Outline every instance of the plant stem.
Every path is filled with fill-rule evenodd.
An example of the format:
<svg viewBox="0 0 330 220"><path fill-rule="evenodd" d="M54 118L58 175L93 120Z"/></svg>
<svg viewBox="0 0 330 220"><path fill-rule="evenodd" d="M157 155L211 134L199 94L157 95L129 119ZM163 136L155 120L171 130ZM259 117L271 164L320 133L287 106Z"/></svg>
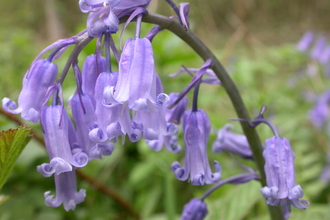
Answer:
<svg viewBox="0 0 330 220"><path fill-rule="evenodd" d="M178 23L164 16L159 15L150 13L143 17L143 21L149 23L156 24L170 31L176 35L189 45L204 61L211 59L213 64L212 68L215 73L221 82L222 85L226 91L234 107L238 117L246 120L250 122L250 117L245 106L238 90L232 80L229 76L227 72L216 57L202 41L194 34L190 30L186 30ZM263 187L266 185L266 178L264 170L264 165L265 163L262 155L263 149L261 142L257 133L255 129L250 129L247 123L241 122L242 129L247 138L252 150L254 159L258 170L260 175L260 181ZM281 209L278 205L277 207L268 206L271 217L272 220L283 220L283 217Z"/></svg>

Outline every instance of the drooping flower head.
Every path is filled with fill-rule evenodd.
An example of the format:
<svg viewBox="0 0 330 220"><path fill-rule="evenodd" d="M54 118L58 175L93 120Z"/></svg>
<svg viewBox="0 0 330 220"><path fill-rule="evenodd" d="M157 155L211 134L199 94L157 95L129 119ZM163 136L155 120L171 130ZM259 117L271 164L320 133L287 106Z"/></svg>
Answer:
<svg viewBox="0 0 330 220"><path fill-rule="evenodd" d="M155 67L151 42L145 38L136 38L134 39L129 39L125 44L121 58L119 64L118 82L116 86L114 94L114 98L117 102L122 103L127 102L129 108L137 111L144 110L148 110L148 101L155 101L156 97L156 76Z"/></svg>
<svg viewBox="0 0 330 220"><path fill-rule="evenodd" d="M105 72L106 62L106 58L98 55L92 55L88 56L85 61L82 70L82 83L81 87L84 94L88 94L90 97L94 97L95 85L97 79L100 73Z"/></svg>
<svg viewBox="0 0 330 220"><path fill-rule="evenodd" d="M315 43L315 44L310 54L311 58L316 59L314 60L320 61L320 57L321 57L324 50L326 46L327 42L327 40L325 36L320 36Z"/></svg>
<svg viewBox="0 0 330 220"><path fill-rule="evenodd" d="M46 59L40 59L34 62L24 77L23 82L23 87L18 99L18 107L16 107L16 104L8 98L4 98L2 101L2 105L4 109L8 112L15 114L21 113L21 117L26 120L36 123L39 121L41 108L42 105L45 100L45 95L49 87L54 84L57 74L58 70L57 65L53 63Z"/></svg>
<svg viewBox="0 0 330 220"><path fill-rule="evenodd" d="M72 171L74 167L81 167L85 166L88 162L88 157L84 151L77 142L72 123L70 119L62 105L58 104L54 100L54 104L50 106L43 106L41 113L41 119L40 119L44 135L46 148L50 159L50 163L45 163L37 167L37 169L43 176L48 177L55 173L57 175L66 172ZM58 100L57 95L53 99Z"/></svg>
<svg viewBox="0 0 330 220"><path fill-rule="evenodd" d="M312 110L309 112L309 116L311 121L314 125L317 128L321 128L326 122L329 115L329 108L330 94L330 90L329 90L325 92L320 96Z"/></svg>
<svg viewBox="0 0 330 220"><path fill-rule="evenodd" d="M230 132L231 124L228 124L218 131L216 140L213 144L212 148L213 152L218 153L225 151L235 154L244 158L252 158L252 152L248 143L246 136L244 135L237 134Z"/></svg>
<svg viewBox="0 0 330 220"><path fill-rule="evenodd" d="M62 203L66 211L73 210L75 209L76 205L84 201L86 195L86 191L82 189L78 191L77 191L75 170L71 171L65 172L54 176L55 180L56 190L55 198L54 195L50 195L50 191L45 192L44 195L45 199L45 203L47 206L54 207L59 207Z"/></svg>
<svg viewBox="0 0 330 220"><path fill-rule="evenodd" d="M184 207L184 209L181 216L181 220L203 220L205 216L206 216L208 212L206 204L200 199L194 198L195 199L191 199Z"/></svg>
<svg viewBox="0 0 330 220"><path fill-rule="evenodd" d="M309 204L307 200L299 200L304 196L301 186L296 184L295 176L295 172L294 161L295 156L287 139L280 137L278 132L274 125L267 120L259 116L252 121L252 125L257 125L260 123L265 123L269 125L274 133L274 137L270 138L265 141L265 148L263 154L265 161L265 165L264 169L266 174L266 179L267 185L261 189L261 193L267 201L267 205L276 206L281 205L284 212L284 218L287 219L290 214L290 209L291 205L299 209L304 209L308 208Z"/></svg>
<svg viewBox="0 0 330 220"><path fill-rule="evenodd" d="M177 142L178 138L174 135L172 135L176 132L167 132L170 133L166 135L162 134L159 134L158 138L155 140L146 140L148 146L152 149L156 151L160 151L164 145L169 152L176 153L180 153L181 151L181 147ZM177 105L170 109L165 107L164 112L165 118L167 125L168 130L178 129L177 125L181 123L181 119L187 107L188 103L188 98L184 96ZM170 100L169 105L171 105L175 100L179 98L179 94L177 93L170 93L169 96Z"/></svg>
<svg viewBox="0 0 330 220"><path fill-rule="evenodd" d="M184 165L182 168L179 162L174 162L171 167L171 169L177 179L182 181L187 180L190 176L191 185L197 185L212 184L221 180L221 165L216 161L213 162L216 172L212 173L209 163L207 153L207 145L211 127L210 121L205 111L201 109L198 109L197 104L199 87L206 70L212 66L211 60L207 60L197 72L187 87L182 91L177 99L169 108L173 107L194 87L194 92L192 108L184 113L182 122L182 126L184 135L185 153Z"/></svg>
<svg viewBox="0 0 330 220"><path fill-rule="evenodd" d="M90 37L99 37L105 33L112 33L110 34L116 33L119 29L118 24L119 26L119 18L129 15L135 10L139 7L146 8L149 4L151 0L79 0L79 4L81 11L85 13L90 12L87 21L87 30Z"/></svg>
<svg viewBox="0 0 330 220"><path fill-rule="evenodd" d="M206 149L211 128L210 122L208 117L204 110L199 109L198 111L194 111L190 110L185 112L182 123L184 135L185 149L185 154L184 165L182 168L179 162L174 162L171 167L171 169L177 179L182 181L187 180L189 176L192 185L197 185L212 184L218 182L221 178L221 168L220 164L216 161L213 162L216 172L212 173L209 163L207 154Z"/></svg>
<svg viewBox="0 0 330 220"><path fill-rule="evenodd" d="M267 200L268 205L276 206L282 204L285 210L290 210L290 206L292 205L296 208L300 209L304 209L308 208L309 204L307 200L300 200L304 195L303 191L300 185L296 185L295 178L294 157L295 157L288 140L284 138L278 137L274 137L269 139L265 143L265 149L263 154L265 161L265 170L266 176L267 186L261 189L261 193ZM286 211L284 214L286 219L289 217L290 213Z"/></svg>
<svg viewBox="0 0 330 220"><path fill-rule="evenodd" d="M18 98L18 106L16 106L16 103L6 97L2 99L2 105L5 111L15 114L21 113L21 117L26 120L36 123L39 121L42 104L46 101L46 93L50 87L54 84L57 76L58 71L58 67L53 61L60 57L67 48L69 46L75 44L77 39L84 33L82 32L75 36L67 39L61 39L53 43L42 50L32 63L29 69L26 73L23 79L23 87ZM53 51L50 54L47 59L42 59L40 58L42 55L51 50Z"/></svg>
<svg viewBox="0 0 330 220"><path fill-rule="evenodd" d="M296 47L298 50L298 51L302 52L306 52L308 50L314 39L314 33L311 31L307 31L309 32L306 32L297 44Z"/></svg>

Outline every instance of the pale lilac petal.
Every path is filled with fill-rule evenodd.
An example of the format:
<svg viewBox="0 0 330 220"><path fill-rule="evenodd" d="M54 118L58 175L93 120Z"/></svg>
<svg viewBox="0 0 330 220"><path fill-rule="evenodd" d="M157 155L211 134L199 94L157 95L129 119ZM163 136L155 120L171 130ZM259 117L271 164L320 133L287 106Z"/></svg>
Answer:
<svg viewBox="0 0 330 220"><path fill-rule="evenodd" d="M204 218L208 213L206 204L201 200L196 198L192 199L184 206L184 208L183 212L181 216L181 220L203 220Z"/></svg>
<svg viewBox="0 0 330 220"><path fill-rule="evenodd" d="M76 205L84 201L86 195L86 191L84 190L77 191L76 182L76 177L75 170L69 172L65 172L54 176L55 180L56 190L56 194L55 198L54 195L50 195L50 191L48 191L44 193L45 199L45 204L48 206L53 207L57 207L63 204L64 208L66 211L73 210L75 209Z"/></svg>
<svg viewBox="0 0 330 220"><path fill-rule="evenodd" d="M178 162L173 162L171 169L174 173L176 178L182 181L187 179L190 175L190 180L192 185L196 185L211 184L218 182L221 178L221 167L219 163L215 161L214 165L216 172L212 173L208 160L206 149L208 138L210 133L211 127L209 119L207 115L203 110L199 109L198 111L194 112L191 110L185 112L182 123L184 134L185 150L185 154L184 167L182 168Z"/></svg>
<svg viewBox="0 0 330 220"><path fill-rule="evenodd" d="M297 46L298 51L304 52L308 50L313 41L314 37L314 33L310 31L308 32L306 32L303 36L299 42L298 41L296 48Z"/></svg>
<svg viewBox="0 0 330 220"><path fill-rule="evenodd" d="M33 64L30 69L26 74L23 80L23 87L18 99L18 106L15 110L16 104L7 98L4 98L2 101L3 108L7 111L14 114L21 113L22 118L30 121L35 123L39 121L40 113L42 105L45 101L46 93L50 86L54 84L57 74L57 65L50 62L44 59L40 59Z"/></svg>
<svg viewBox="0 0 330 220"><path fill-rule="evenodd" d="M250 148L249 144L245 135L235 134L229 131L229 128L233 127L230 124L228 124L223 127L225 128L220 129L217 134L217 137L212 147L212 151L216 153L220 153L223 151L227 151L231 153L235 154L244 158L252 158L252 152Z"/></svg>

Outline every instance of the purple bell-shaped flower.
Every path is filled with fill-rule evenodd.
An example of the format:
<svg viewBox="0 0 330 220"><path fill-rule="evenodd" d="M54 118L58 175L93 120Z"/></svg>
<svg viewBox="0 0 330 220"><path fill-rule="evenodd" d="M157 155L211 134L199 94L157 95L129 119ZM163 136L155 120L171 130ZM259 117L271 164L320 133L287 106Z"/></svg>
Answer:
<svg viewBox="0 0 330 220"><path fill-rule="evenodd" d="M212 184L220 181L221 177L221 168L220 164L216 161L214 161L214 165L216 172L213 174L210 168L206 150L208 139L210 133L211 127L209 119L207 115L203 110L199 109L200 110L194 111L190 110L185 112L182 123L184 135L185 149L185 154L184 165L182 168L179 162L174 162L171 167L171 169L177 179L182 181L187 180L190 175L191 185L197 185Z"/></svg>
<svg viewBox="0 0 330 220"><path fill-rule="evenodd" d="M58 70L57 65L53 63L46 59L39 59L33 63L31 67L27 72L23 80L23 87L18 99L18 108L15 103L8 98L3 98L2 105L5 111L15 114L21 113L21 117L26 120L36 123L39 121L41 108L44 101L45 101L46 93L49 87L54 84L57 74Z"/></svg>
<svg viewBox="0 0 330 220"><path fill-rule="evenodd" d="M208 212L206 204L200 199L194 198L195 199L191 199L184 207L184 208L183 212L181 216L181 220L203 220L205 216L206 216Z"/></svg>
<svg viewBox="0 0 330 220"><path fill-rule="evenodd" d="M228 124L218 131L216 140L215 141L212 148L213 152L217 153L221 153L222 151L226 151L235 154L244 158L252 158L252 152L248 143L247 139L245 135L235 134L229 131L229 129L233 126L230 124Z"/></svg>
<svg viewBox="0 0 330 220"><path fill-rule="evenodd" d="M74 167L82 167L87 164L89 159L87 155L81 150L77 150L76 146L72 146L71 141L73 138L74 133L70 132L71 122L65 110L62 105L54 105L50 106L45 106L42 111L41 116L41 123L44 135L46 147L50 159L50 163L45 163L37 167L37 169L43 176L48 177L55 173L58 175L62 173L72 171Z"/></svg>
<svg viewBox="0 0 330 220"><path fill-rule="evenodd" d="M62 173L58 175L54 175L56 188L56 195L54 199L54 195L50 195L50 191L48 191L44 193L45 199L45 204L48 206L53 207L57 207L63 204L64 208L66 211L73 210L75 209L76 205L84 201L86 195L86 191L82 189L78 191L77 191L75 170L70 171Z"/></svg>

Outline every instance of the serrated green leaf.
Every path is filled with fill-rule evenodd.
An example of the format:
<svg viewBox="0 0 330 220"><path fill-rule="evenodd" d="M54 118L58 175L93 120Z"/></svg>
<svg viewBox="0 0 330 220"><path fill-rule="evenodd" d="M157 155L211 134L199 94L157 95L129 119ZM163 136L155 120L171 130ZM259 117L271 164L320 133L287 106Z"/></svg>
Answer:
<svg viewBox="0 0 330 220"><path fill-rule="evenodd" d="M24 148L30 140L32 137L31 132L31 128L30 128L26 126L21 126L16 129L12 129L5 131L0 132L0 154L1 152L0 158L1 156L0 165L0 189L1 189L14 165L14 164Z"/></svg>

